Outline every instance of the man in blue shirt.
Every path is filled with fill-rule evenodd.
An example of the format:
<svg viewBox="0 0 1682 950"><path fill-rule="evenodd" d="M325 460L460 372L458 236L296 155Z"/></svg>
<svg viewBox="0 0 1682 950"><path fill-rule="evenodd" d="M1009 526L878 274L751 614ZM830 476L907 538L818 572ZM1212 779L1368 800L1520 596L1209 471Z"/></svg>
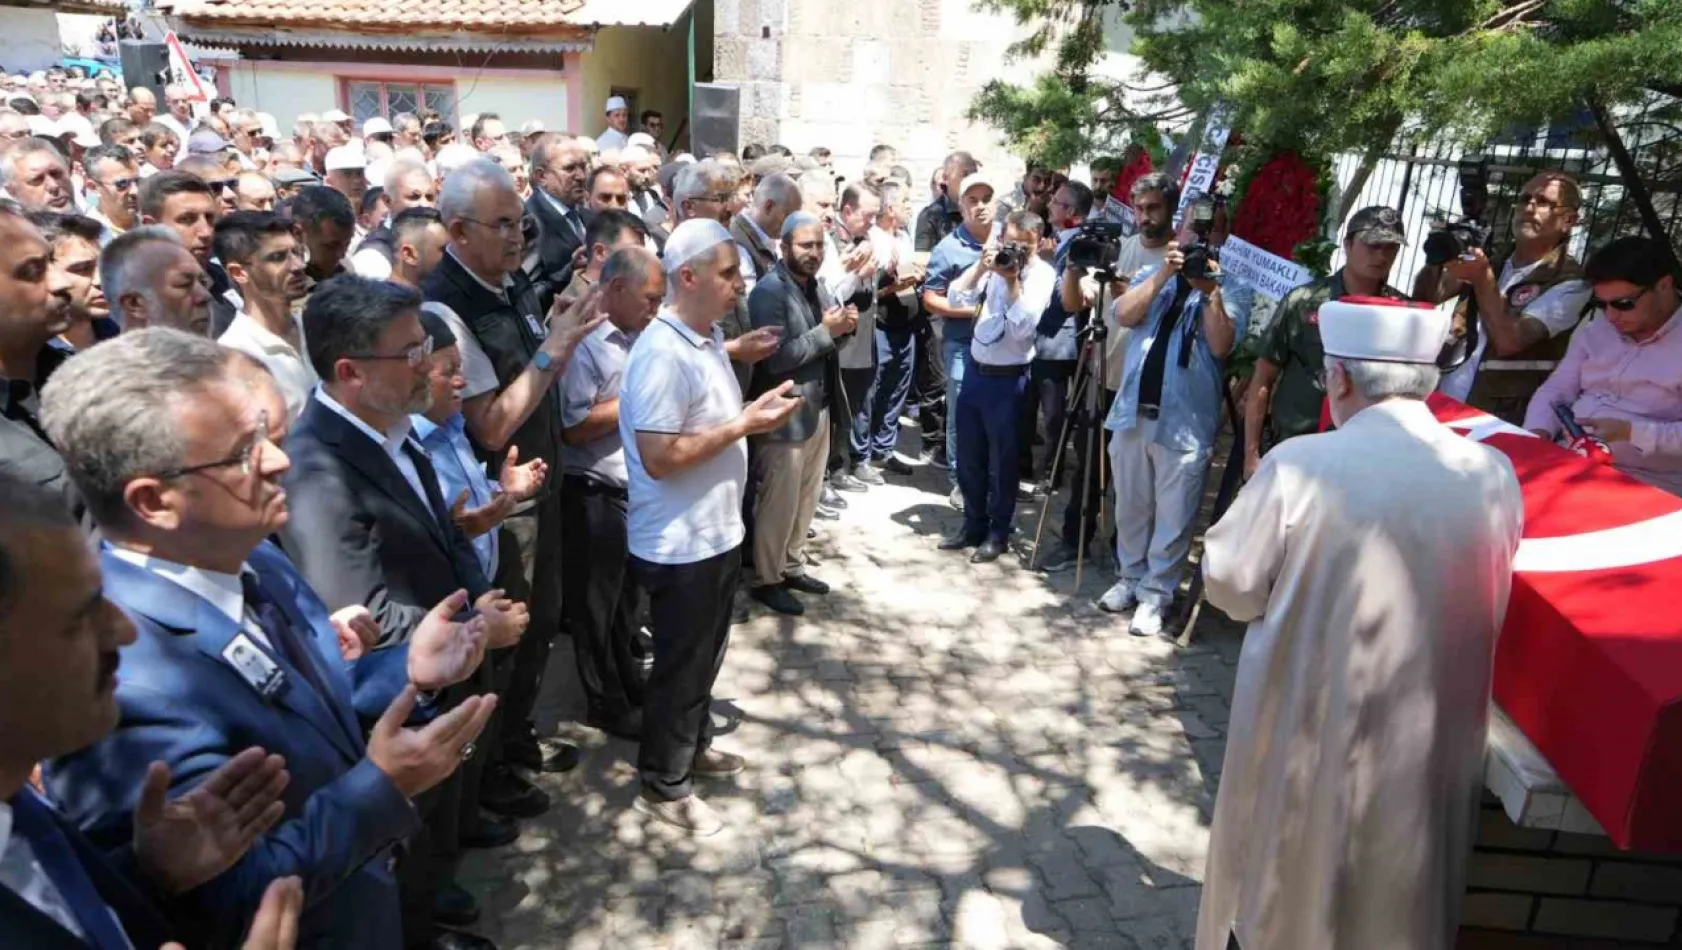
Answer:
<svg viewBox="0 0 1682 950"><path fill-rule="evenodd" d="M979 260L993 222L995 188L987 178L977 172L964 179L958 193L958 202L964 218L963 224L939 243L931 254L922 293L923 304L928 313L942 321L942 360L946 381L948 472L953 489L950 498L953 507L962 508L962 493L958 490L957 405L966 369L970 363L969 350L973 334L973 321L979 309L975 292L955 297L948 292L951 283Z"/></svg>
<svg viewBox="0 0 1682 950"><path fill-rule="evenodd" d="M1138 603L1129 628L1134 635L1153 636L1163 633L1163 614L1172 602L1189 555L1191 535L1219 423L1225 359L1243 333L1254 293L1237 280L1223 280L1214 261L1208 277L1190 279L1181 272L1186 259L1180 244L1170 243L1162 266L1140 272L1116 305L1117 323L1134 331L1127 338L1121 387L1104 425L1112 433L1110 453L1116 486L1117 560L1121 579L1099 600L1100 609L1117 614Z"/></svg>

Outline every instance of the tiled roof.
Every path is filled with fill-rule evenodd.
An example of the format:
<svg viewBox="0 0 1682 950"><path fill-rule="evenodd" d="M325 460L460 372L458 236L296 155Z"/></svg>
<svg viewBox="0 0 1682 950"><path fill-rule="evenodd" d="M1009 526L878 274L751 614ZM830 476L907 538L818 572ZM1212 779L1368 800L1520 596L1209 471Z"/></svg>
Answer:
<svg viewBox="0 0 1682 950"><path fill-rule="evenodd" d="M372 30L414 30L487 31L540 30L582 26L572 16L586 0L166 0L167 12L186 22L209 26L243 24L285 28Z"/></svg>

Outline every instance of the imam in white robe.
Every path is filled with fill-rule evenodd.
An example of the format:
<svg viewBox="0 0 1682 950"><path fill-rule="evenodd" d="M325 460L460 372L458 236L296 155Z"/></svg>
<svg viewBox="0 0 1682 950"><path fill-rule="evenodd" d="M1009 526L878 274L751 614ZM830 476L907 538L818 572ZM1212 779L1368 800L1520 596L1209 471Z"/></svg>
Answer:
<svg viewBox="0 0 1682 950"><path fill-rule="evenodd" d="M1244 950L1449 950L1455 941L1483 774L1493 653L1505 613L1523 517L1519 484L1505 455L1442 427L1422 401L1397 398L1361 410L1336 432L1293 438L1274 449L1219 523L1208 532L1203 563L1208 601L1249 626L1241 653L1198 923L1196 950L1225 950L1232 931Z"/></svg>

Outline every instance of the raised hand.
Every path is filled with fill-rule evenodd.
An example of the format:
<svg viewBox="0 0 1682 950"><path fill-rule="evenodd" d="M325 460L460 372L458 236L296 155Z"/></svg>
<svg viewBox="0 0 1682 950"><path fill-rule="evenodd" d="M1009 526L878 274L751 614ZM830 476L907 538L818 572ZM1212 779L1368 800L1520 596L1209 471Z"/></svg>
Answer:
<svg viewBox="0 0 1682 950"><path fill-rule="evenodd" d="M480 596L475 605L486 625L487 647L491 649L501 649L517 644L529 624L529 609L526 604L508 599L502 589L493 589Z"/></svg>
<svg viewBox="0 0 1682 950"><path fill-rule="evenodd" d="M522 502L536 495L546 481L548 467L543 459L535 459L523 465L518 464L518 447L511 444L500 471L499 480L503 492L517 503Z"/></svg>
<svg viewBox="0 0 1682 950"><path fill-rule="evenodd" d="M557 363L565 363L580 341L608 318L599 306L602 290L600 283L590 287L584 294L569 304L558 296L548 314L549 335L541 345Z"/></svg>
<svg viewBox="0 0 1682 950"><path fill-rule="evenodd" d="M850 311L846 308L837 305L824 312L822 319L822 323L832 336L838 336L851 332L856 326L856 309Z"/></svg>
<svg viewBox="0 0 1682 950"><path fill-rule="evenodd" d="M285 805L280 799L290 779L282 757L253 746L230 759L195 788L173 799L166 798L172 772L163 762L152 762L145 776L134 816L133 847L140 869L167 894L181 894L223 874L241 858L252 844L284 815Z"/></svg>
<svg viewBox="0 0 1682 950"><path fill-rule="evenodd" d="M793 388L793 381L786 381L776 388L767 392L745 407L742 413L742 419L748 434L756 434L774 430L798 409L802 401L802 397L790 394Z"/></svg>
<svg viewBox="0 0 1682 950"><path fill-rule="evenodd" d="M412 683L394 700L375 725L367 744L367 758L386 775L403 795L411 799L448 778L473 751L472 744L484 728L497 704L495 695L472 696L423 727L412 729L403 727L413 710L419 693Z"/></svg>
<svg viewBox="0 0 1682 950"><path fill-rule="evenodd" d="M458 590L434 607L416 628L410 639L407 670L410 683L423 690L432 691L460 682L472 674L482 661L488 635L488 624L482 616L463 622L453 619L467 608L468 596L466 590Z"/></svg>
<svg viewBox="0 0 1682 950"><path fill-rule="evenodd" d="M776 352L780 345L781 329L776 327L762 327L739 336L726 345L731 357L736 363L751 364L759 362Z"/></svg>
<svg viewBox="0 0 1682 950"><path fill-rule="evenodd" d="M497 495L484 505L470 508L466 504L470 491L464 488L451 505L450 511L451 519L467 537L474 538L495 529L511 514L515 505L515 499L507 493Z"/></svg>
<svg viewBox="0 0 1682 950"><path fill-rule="evenodd" d="M330 619L337 635L342 658L347 661L358 659L377 644L382 633L378 622L364 605L354 604L333 613Z"/></svg>

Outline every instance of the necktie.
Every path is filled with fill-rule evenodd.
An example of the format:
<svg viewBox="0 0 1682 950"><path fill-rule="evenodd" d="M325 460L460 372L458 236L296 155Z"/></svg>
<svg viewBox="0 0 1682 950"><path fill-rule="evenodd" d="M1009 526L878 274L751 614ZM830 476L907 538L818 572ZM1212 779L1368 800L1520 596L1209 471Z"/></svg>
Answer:
<svg viewBox="0 0 1682 950"><path fill-rule="evenodd" d="M429 507L440 527L450 522L449 511L439 490L436 472L425 453L406 439L401 449L408 455L415 466Z"/></svg>
<svg viewBox="0 0 1682 950"><path fill-rule="evenodd" d="M564 217L569 226L573 231L576 237L583 239L585 230L575 210L569 208L564 212Z"/></svg>
<svg viewBox="0 0 1682 950"><path fill-rule="evenodd" d="M306 681L325 702L329 694L318 671L284 609L270 597L254 573L242 572L240 576L246 607L268 639L275 652L279 653Z"/></svg>
<svg viewBox="0 0 1682 950"><path fill-rule="evenodd" d="M70 908L89 942L98 950L131 950L131 945L119 927L109 907L102 898L67 837L47 805L37 798L32 790L26 787L15 796L12 802L16 830L28 841L36 859Z"/></svg>

